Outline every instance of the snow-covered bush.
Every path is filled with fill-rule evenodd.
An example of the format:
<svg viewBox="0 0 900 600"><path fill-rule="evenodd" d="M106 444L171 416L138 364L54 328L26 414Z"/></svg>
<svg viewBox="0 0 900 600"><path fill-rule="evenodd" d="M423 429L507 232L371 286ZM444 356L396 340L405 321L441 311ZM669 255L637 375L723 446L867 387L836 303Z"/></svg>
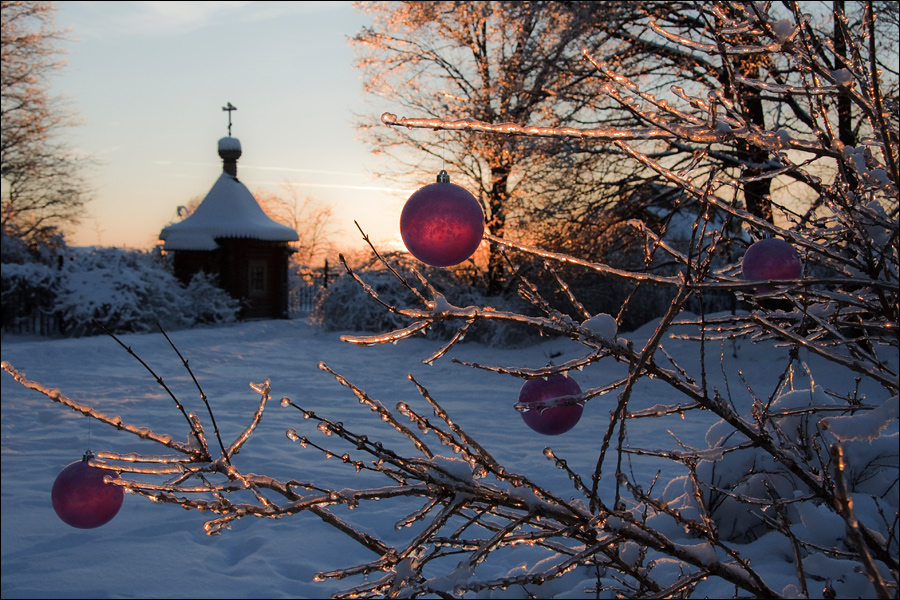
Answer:
<svg viewBox="0 0 900 600"><path fill-rule="evenodd" d="M97 323L113 332L141 332L157 330L157 322L167 329L178 329L200 325L213 325L234 322L239 306L206 275L198 273L186 287L176 279L162 257L154 252L97 247L93 248L70 248L56 266L30 262L20 265L4 263L2 273L3 287L4 327L14 327L14 319L7 323L7 311L20 319L29 318L36 308L46 313L55 315L59 322L59 333L73 337L97 334Z"/></svg>
<svg viewBox="0 0 900 600"><path fill-rule="evenodd" d="M310 320L331 332L342 329L353 331L381 331L385 329L393 329L403 325L403 319L387 311L378 303L369 297L359 283L349 276L343 275L331 282L327 291L318 298ZM409 300L413 293L408 290L395 285L396 279L387 268L368 268L364 266L359 270L367 285L390 296L389 301L402 303Z"/></svg>
<svg viewBox="0 0 900 600"><path fill-rule="evenodd" d="M159 256L152 252L111 248L93 248L77 253L65 263L60 275L60 288L55 307L61 314L65 334L75 336L97 333L94 321L114 332L139 332L156 330L157 322L168 329L179 329L201 324L218 324L234 322L240 305L226 293L216 287L209 277L202 274L194 277L188 286L181 285Z"/></svg>
<svg viewBox="0 0 900 600"><path fill-rule="evenodd" d="M27 244L20 238L9 234L5 227L0 229L0 255L4 264L21 264L34 259L29 251Z"/></svg>
<svg viewBox="0 0 900 600"><path fill-rule="evenodd" d="M240 301L236 300L218 286L216 278L201 271L195 274L183 291L183 298L180 303L182 318L188 322L188 326L205 325L223 325L235 322L240 311Z"/></svg>
<svg viewBox="0 0 900 600"><path fill-rule="evenodd" d="M320 364L384 422L384 438L302 408L303 399L281 401L300 413L286 435L302 449L346 465L346 480L334 485L243 472L235 455L254 431L269 398L268 385L255 386L262 397L257 412L233 443L210 442L199 417L186 415L190 440L129 425L36 384L27 384L85 414L155 442L180 455L160 463L159 456L99 452L99 461L122 474L114 483L159 502L217 514L205 526L214 535L246 515L274 519L307 510L374 553L372 561L317 575L349 582L343 597L495 596L692 597L898 597L900 522L898 443L900 252L898 248L898 140L877 70L873 5L864 5L858 35L845 35L841 50L796 3L678 3L683 21L642 17L636 36L652 35L657 48L695 58L689 65L721 65L718 79L673 86L666 100L641 91L640 82L591 57L609 100L640 122L633 127L582 130L535 127L528 123L382 117L384 125L499 135L574 137L610 145L700 202L685 246L677 247L643 227L649 262L663 255L679 267L671 274L628 268L486 235L501 252L523 254L544 262L551 273L576 268L642 286L652 284L675 292L665 315L627 344L616 338L608 318L591 314L560 276L555 283L569 305L561 311L524 277L519 292L534 308L533 314L456 302L427 279L390 273L409 294L391 291L380 276L362 287L389 316L383 322L391 332L344 338L355 344L397 343L427 328L452 325L457 333L424 360L438 361L474 323L512 323L571 340L583 354L559 364L511 365L458 362L520 380L591 368L599 361L619 362L623 376L573 395L516 408L537 411L558 404L607 402L610 419L588 449L596 458L581 472L549 444L542 454L572 481L570 489L551 488L494 459L486 442L473 439L422 384L412 379L423 400L387 407L342 375ZM806 270L801 278L747 281L735 256L725 261L735 227L751 242L766 236L783 239L797 250ZM747 377L758 365L735 365L729 358L729 344L762 343L786 349L783 368ZM689 447L672 434L636 448L627 431L649 421L661 432L686 425L707 428L706 447ZM370 501L395 502L406 511L386 527L364 531L351 520ZM783 176L801 182L813 196L799 210L793 194L761 196L759 183ZM710 314L703 301L709 294L734 292L747 310ZM762 122L740 94L794 113L796 120ZM649 378L670 391L651 406L634 400L635 391ZM859 143L841 141L845 100L850 101ZM817 384L816 369L845 372L847 381L832 390ZM677 170L649 139L694 157ZM634 463L658 464L661 485L635 477ZM695 342L696 353L673 355L665 348L673 335ZM501 577L485 566L511 556L523 557ZM834 3L834 24L847 34L848 20ZM686 312L692 298L701 300L696 315Z"/></svg>
<svg viewBox="0 0 900 600"><path fill-rule="evenodd" d="M466 306L483 306L488 304L498 309L519 312L529 311L530 305L514 294L489 296L485 284L466 278L464 272L429 267L412 259L408 254L394 253L383 256L384 262L377 259L368 261L332 282L326 292L321 295L311 316L313 322L331 331L375 332L400 328L407 324L407 318L391 310L385 310L386 306L403 306L415 302L421 293L419 281L427 277L428 285L457 305ZM515 347L534 341L535 337L530 329L515 323L487 321L474 324L466 332L465 339L499 347ZM457 328L451 323L436 322L419 331L434 339L447 340L455 336ZM402 276L410 285L397 285L397 275ZM367 290L373 292L381 301L375 300Z"/></svg>

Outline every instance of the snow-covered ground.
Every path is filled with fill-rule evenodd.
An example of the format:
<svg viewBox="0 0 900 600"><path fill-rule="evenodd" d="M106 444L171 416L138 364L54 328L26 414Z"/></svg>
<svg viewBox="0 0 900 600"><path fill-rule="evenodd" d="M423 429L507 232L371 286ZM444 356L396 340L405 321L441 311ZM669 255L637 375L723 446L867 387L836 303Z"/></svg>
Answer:
<svg viewBox="0 0 900 600"><path fill-rule="evenodd" d="M208 537L202 528L209 515L126 495L123 509L108 525L92 530L73 529L57 518L50 503L50 489L59 471L87 450L154 451L152 445L84 417L2 376L2 598L102 597L326 597L350 584L338 581L313 582L315 572L357 565L373 558L371 553L308 513L273 521L246 517L220 536ZM525 349L499 350L472 343L461 344L431 366L420 362L441 345L424 337L370 347L354 346L298 320L249 322L225 328L176 331L170 335L194 370L213 407L226 444L241 431L256 409L259 397L247 384L271 379L272 398L259 428L235 460L242 470L342 487L354 485L354 469L290 441L284 434L290 427L320 443L330 443L295 411L277 402L283 397L362 433L393 439L391 431L345 387L316 366L321 361L390 407L402 400L431 413L406 375L412 373L450 413L456 422L509 469L528 475L566 498L577 495L569 479L541 454L546 445L587 479L593 469L615 397L592 398L576 428L562 436L546 437L530 431L513 408L522 381L507 375L473 369L450 361L453 356L482 364L536 367L580 356L582 347L560 338ZM31 378L126 421L186 440L187 426L170 399L144 368L108 336L59 340L2 339L2 358ZM738 368L760 395L767 396L777 387L788 349L744 340L706 349L710 383L749 407L750 397L737 375ZM705 435L715 418L695 411L684 418L642 419L629 422L629 445L648 448L675 447L675 436L681 443L705 449ZM161 334L140 334L121 338L170 385L188 409L208 419L197 392L177 357ZM344 516L362 529L377 531L387 542L409 536L408 531L394 532L393 524L415 506L386 500L366 503ZM787 556L764 536L746 550L757 570L774 575L787 589L796 582L796 571ZM842 395L854 393L854 375L800 352L813 371L816 385ZM636 456L628 471L647 488L662 468L658 490L680 472L662 459ZM608 359L572 375L584 389L605 384L626 373L624 367ZM643 380L636 388L630 409L663 403L670 392L656 381ZM686 369L697 370L700 357L694 342L672 338L665 347ZM591 580L570 580L560 597L582 597ZM518 561L497 566L512 571L532 568L526 548ZM650 325L625 336L641 346L653 332ZM885 392L863 381L860 391L881 403ZM795 389L810 388L810 380L798 371L792 384ZM809 594L821 597L822 585L811 585Z"/></svg>

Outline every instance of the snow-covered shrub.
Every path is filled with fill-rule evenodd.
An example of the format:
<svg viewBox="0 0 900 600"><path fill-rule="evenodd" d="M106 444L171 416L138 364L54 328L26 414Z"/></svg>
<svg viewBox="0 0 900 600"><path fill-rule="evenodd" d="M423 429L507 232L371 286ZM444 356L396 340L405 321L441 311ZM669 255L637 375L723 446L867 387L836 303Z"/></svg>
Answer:
<svg viewBox="0 0 900 600"><path fill-rule="evenodd" d="M319 298L311 318L313 322L331 331L375 332L400 328L407 324L407 318L385 308L384 304L395 307L408 305L416 301L425 290L419 278L427 274L428 285L452 303L461 306L490 306L499 310L519 312L528 311L530 306L516 295L489 296L486 289L454 271L429 267L412 259L407 255L397 253L384 256L385 264L378 260L370 261L333 281ZM465 339L499 347L516 347L535 340L531 330L516 323L489 321L475 324L466 331ZM433 339L448 340L456 334L457 326L439 321L420 331ZM397 273L404 278L407 285L397 285ZM377 295L380 301L375 300L367 290Z"/></svg>
<svg viewBox="0 0 900 600"><path fill-rule="evenodd" d="M55 267L31 262L20 265L4 263L2 272L3 288L4 328L13 328L17 319L32 318L36 308L58 319L60 333L73 337L98 334L96 323L113 332L141 332L157 330L157 322L167 329L180 329L197 325L213 325L235 322L239 303L216 286L214 280L203 274L196 275L187 287L182 285L157 253L106 247L91 248L70 248Z"/></svg>
<svg viewBox="0 0 900 600"><path fill-rule="evenodd" d="M55 308L61 315L65 335L77 336L98 333L94 323L99 323L112 332L143 332L156 330L157 322L167 329L180 329L199 324L221 324L235 321L239 304L220 289L205 275L196 276L187 287L181 285L160 257L153 252L112 248L91 248L77 251L64 265L60 273L60 282Z"/></svg>
<svg viewBox="0 0 900 600"><path fill-rule="evenodd" d="M352 331L377 331L401 327L404 320L387 311L379 304L366 294L357 281L346 275L342 275L331 282L327 290L317 300L311 319L315 323L330 331L335 331L340 329ZM390 271L384 268L368 269L364 267L361 271L361 276L367 285L386 295L387 302L408 302L414 295L407 289L395 285L396 279Z"/></svg>
<svg viewBox="0 0 900 600"><path fill-rule="evenodd" d="M29 251L27 245L21 238L11 235L7 232L5 227L0 228L0 255L4 264L22 264L33 260L33 256Z"/></svg>
<svg viewBox="0 0 900 600"><path fill-rule="evenodd" d="M99 333L95 326L96 321L112 331L129 332L151 331L156 321L174 329L181 329L189 324L179 309L179 285L172 274L153 263L153 259L141 252L99 247L76 251L65 264L60 274L60 288L55 306L62 316L64 333L75 337Z"/></svg>
<svg viewBox="0 0 900 600"><path fill-rule="evenodd" d="M397 343L425 329L452 324L457 332L425 361L439 360L473 325L482 322L511 323L572 340L582 354L559 364L501 365L466 362L462 365L520 380L592 368L598 361L617 362L623 376L569 396L516 408L534 410L575 402L606 404L610 420L596 434L588 467L577 470L549 441L542 454L572 481L562 488L544 484L494 459L487 441L474 440L424 386L412 379L423 400L384 406L347 378L320 363L385 425L383 440L284 398L300 414L286 436L304 450L346 466L347 479L335 486L241 471L236 455L256 426L269 398L269 386L259 384L260 406L233 445L212 444L199 418L189 417L190 436L149 434L146 428L124 427L181 455L161 464L158 455L96 454L122 475L115 483L161 503L215 513L205 529L215 535L242 517L279 518L307 510L374 553L370 562L319 574L317 578L349 581L343 597L569 595L600 597L897 597L900 578L900 465L898 459L900 280L900 226L897 221L900 145L877 67L875 17L870 3L861 10L860 35L850 36L841 3L834 3L833 26L842 31L843 50L795 3L655 3L655 17L642 12L629 25L630 42L650 36L649 47L666 49L643 58L683 57L671 65L669 99L641 91L643 79L615 71L615 65L587 56L605 82L609 103L639 121L632 127L587 129L536 127L531 123L381 117L386 126L473 132L481 135L579 137L628 156L701 204L685 246L675 247L649 229L639 228L650 251L642 268L629 268L536 247L513 239L485 236L502 253L520 253L544 262L551 274L574 268L641 286L661 286L675 292L666 313L626 342L617 339L608 321L587 310L561 276L555 281L566 308L562 311L524 277L518 291L534 308L533 314L459 302L442 293L439 280L398 274L392 288L386 274L357 281L376 306L391 314L381 321L390 332L343 338L357 344ZM805 264L802 278L746 281L729 243L736 228L747 242L774 236L794 246ZM406 512L380 530L352 524L367 501L397 502ZM746 311L688 314L690 299L735 292ZM738 344L765 343L771 351L764 364L736 364ZM790 190L779 198L771 182L782 175L803 184L812 197L801 208ZM677 439L678 426L707 428L706 447L692 448ZM30 383L53 399L111 425L122 422ZM636 447L627 432L639 426L672 433ZM649 378L669 390L649 404L634 392ZM666 350L672 336L695 342L696 352L674 355ZM817 384L817 369L847 374L833 390ZM500 576L482 566L514 555L518 563ZM660 483L635 476L637 463L657 465ZM658 252L678 266L672 273L652 272ZM857 143L846 143L846 114L852 115ZM675 151L691 157L675 170L668 160ZM704 77L681 82L684 64ZM770 101L778 110L767 123L763 110ZM335 310L351 311L353 302L344 299Z"/></svg>
<svg viewBox="0 0 900 600"><path fill-rule="evenodd" d="M822 507L824 500L796 474L792 464L781 461L723 420L711 427L705 436L709 448L690 473L672 480L660 498L668 507L698 518L706 513L714 522L719 536L725 540L748 543L765 536L783 518L790 523L799 523L807 503ZM843 451L848 457L847 480L850 492L868 500L888 511L895 511L899 501L895 467L898 461L897 397L888 398L879 406L848 413L846 400L834 397L820 387L782 391L767 408L756 402L741 418L752 422L756 415L770 439L777 440L780 447L808 473L823 473L832 460L828 453L835 443L843 443ZM844 419L854 433L829 431L830 422L841 423ZM833 536L830 546L843 537L843 524L830 529L829 535ZM701 482L704 488L698 496L697 482Z"/></svg>
<svg viewBox="0 0 900 600"><path fill-rule="evenodd" d="M201 271L195 274L183 291L180 307L183 318L189 322L189 326L200 325L223 325L235 322L240 309L240 302L232 297L218 286L216 278Z"/></svg>

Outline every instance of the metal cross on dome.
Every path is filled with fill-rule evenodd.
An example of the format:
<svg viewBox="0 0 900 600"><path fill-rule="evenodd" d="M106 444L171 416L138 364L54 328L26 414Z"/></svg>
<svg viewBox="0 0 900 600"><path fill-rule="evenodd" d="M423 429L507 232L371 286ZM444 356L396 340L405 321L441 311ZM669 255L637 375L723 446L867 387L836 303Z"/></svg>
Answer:
<svg viewBox="0 0 900 600"><path fill-rule="evenodd" d="M231 118L231 112L238 109L229 102L228 102L226 106L221 109L228 112L228 136L231 137L231 129L232 125Z"/></svg>

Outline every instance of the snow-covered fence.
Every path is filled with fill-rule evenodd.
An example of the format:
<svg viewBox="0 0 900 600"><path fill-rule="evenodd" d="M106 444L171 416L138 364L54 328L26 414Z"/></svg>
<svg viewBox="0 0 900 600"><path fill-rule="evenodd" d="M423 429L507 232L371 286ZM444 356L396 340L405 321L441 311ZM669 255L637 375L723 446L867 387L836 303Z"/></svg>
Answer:
<svg viewBox="0 0 900 600"><path fill-rule="evenodd" d="M323 286L318 279L311 283L292 289L291 296L291 312L292 316L307 316L314 308L316 299L323 288Z"/></svg>
<svg viewBox="0 0 900 600"><path fill-rule="evenodd" d="M2 270L2 278L0 278L0 302L2 317L1 325L4 332L26 335L52 336L61 334L61 316L56 307L56 288L59 276L58 270L39 263L23 264L4 263Z"/></svg>
<svg viewBox="0 0 900 600"><path fill-rule="evenodd" d="M330 267L327 258L321 268L312 268L301 265L291 265L289 275L289 311L292 318L304 318L308 316L314 311L317 302L323 293L327 291L329 285L340 275L334 267Z"/></svg>

